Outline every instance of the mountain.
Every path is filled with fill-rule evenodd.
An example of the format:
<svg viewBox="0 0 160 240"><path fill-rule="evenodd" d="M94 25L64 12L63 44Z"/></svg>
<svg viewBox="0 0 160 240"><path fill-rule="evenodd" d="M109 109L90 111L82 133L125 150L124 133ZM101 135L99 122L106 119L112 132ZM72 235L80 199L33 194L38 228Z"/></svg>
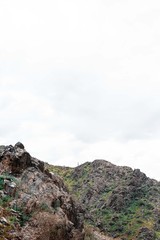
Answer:
<svg viewBox="0 0 160 240"><path fill-rule="evenodd" d="M105 160L96 160L92 162L87 162L75 168L57 166L53 166L43 162L31 156L25 149L24 145L19 142L13 146L0 146L0 240L94 240L160 240L160 182L149 178L138 169L134 170L128 167L117 166Z"/></svg>
<svg viewBox="0 0 160 240"><path fill-rule="evenodd" d="M74 202L65 185L61 177L49 172L44 166L44 162L30 156L30 155L25 149L22 143L18 142L15 146L10 145L8 146L0 146L0 239L7 240L60 240L84 240L84 233L82 219L82 209Z"/></svg>
<svg viewBox="0 0 160 240"><path fill-rule="evenodd" d="M47 168L62 177L65 183L75 200L81 205L84 210L84 214L85 222L89 225L99 229L102 232L114 238L118 237L119 239L126 240L160 240L160 182L149 178L138 169L133 170L129 167L123 167L114 165L107 161L103 160L96 160L92 162L87 162L75 168L71 168L47 165Z"/></svg>

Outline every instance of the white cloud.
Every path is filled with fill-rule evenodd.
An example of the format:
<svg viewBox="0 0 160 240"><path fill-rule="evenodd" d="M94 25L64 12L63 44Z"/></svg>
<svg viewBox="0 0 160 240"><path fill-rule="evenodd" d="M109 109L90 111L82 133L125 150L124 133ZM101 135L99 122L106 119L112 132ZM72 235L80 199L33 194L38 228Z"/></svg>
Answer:
<svg viewBox="0 0 160 240"><path fill-rule="evenodd" d="M139 168L149 176L160 180L159 175L159 169L160 165L159 161L160 157L160 153L157 150L160 144L160 140L159 139L137 140L131 140L127 142L120 142L114 139L110 139L107 141L102 141L97 143L91 144L88 145L81 153L80 159L85 159L85 161L90 161L90 159L105 159L112 162L113 163L119 165L124 165L129 166L133 168ZM85 158L87 155L87 159Z"/></svg>
<svg viewBox="0 0 160 240"><path fill-rule="evenodd" d="M159 92L160 84L159 80L160 76L159 70L160 58L160 31L159 27L160 21L159 13L160 7L159 1L140 0L130 1L124 0L120 1L86 0L77 1L73 0L66 1L36 0L21 1L1 0L0 5L0 106L1 120L0 129L1 133L0 144L13 144L17 141L22 141L33 155L47 161L64 165L72 165L96 158L105 158L118 164L123 164L141 168L150 176L158 178L160 129L159 125L160 117L159 105L160 101Z"/></svg>

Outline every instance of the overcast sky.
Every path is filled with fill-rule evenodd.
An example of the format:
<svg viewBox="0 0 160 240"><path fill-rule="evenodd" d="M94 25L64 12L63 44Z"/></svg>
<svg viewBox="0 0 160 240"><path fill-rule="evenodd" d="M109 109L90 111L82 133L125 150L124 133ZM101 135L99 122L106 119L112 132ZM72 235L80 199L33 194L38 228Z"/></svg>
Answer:
<svg viewBox="0 0 160 240"><path fill-rule="evenodd" d="M58 165L76 166L86 161L92 161L97 158L104 159L118 165L127 165L133 168L139 168L150 177L160 180L160 43L160 4L159 0L52 0L0 0L0 144L13 145L20 140L32 155L44 161Z"/></svg>

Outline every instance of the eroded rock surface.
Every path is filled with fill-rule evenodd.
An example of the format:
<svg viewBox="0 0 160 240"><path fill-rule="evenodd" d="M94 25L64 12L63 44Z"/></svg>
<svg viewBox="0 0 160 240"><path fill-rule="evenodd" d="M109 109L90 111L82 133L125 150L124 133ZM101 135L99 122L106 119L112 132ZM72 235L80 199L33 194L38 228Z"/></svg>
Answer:
<svg viewBox="0 0 160 240"><path fill-rule="evenodd" d="M19 142L13 147L12 145L0 147L0 163L1 195L6 198L10 198L7 206L11 210L6 214L4 214L5 210L5 205L2 206L2 212L0 217L6 216L8 223L11 227L5 228L3 235L6 235L4 239L43 240L83 240L84 238L83 227L78 208L67 190L61 178L53 173L50 172L44 168L44 162L32 157L25 149L24 145ZM10 215L11 212L16 221L12 224Z"/></svg>

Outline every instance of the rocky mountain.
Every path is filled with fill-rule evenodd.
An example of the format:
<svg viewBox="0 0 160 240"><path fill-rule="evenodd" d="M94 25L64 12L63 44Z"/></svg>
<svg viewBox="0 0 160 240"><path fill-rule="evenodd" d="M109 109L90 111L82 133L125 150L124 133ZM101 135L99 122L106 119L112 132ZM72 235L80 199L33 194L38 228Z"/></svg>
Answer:
<svg viewBox="0 0 160 240"><path fill-rule="evenodd" d="M103 160L96 160L92 162L87 162L75 168L70 168L47 165L48 169L55 172L61 176L76 201L79 202L84 210L85 222L89 225L97 228L111 237L126 240L160 240L160 182L149 178L138 169L134 170L128 167L122 167L114 165L107 161Z"/></svg>
<svg viewBox="0 0 160 240"><path fill-rule="evenodd" d="M128 167L122 167L114 165L107 161L103 160L96 160L92 162L87 162L75 168L53 166L43 162L31 156L25 149L24 145L19 142L13 146L0 146L0 240L94 240L160 240L160 182L149 178L138 169L134 170Z"/></svg>
<svg viewBox="0 0 160 240"><path fill-rule="evenodd" d="M44 162L30 156L30 155L25 149L23 144L19 142L14 146L11 145L7 146L0 146L0 240L5 240L9 239L18 240L71 240L84 240L84 234L83 225L81 219L83 215L82 209L74 202L63 182L62 178L52 173L45 169Z"/></svg>

